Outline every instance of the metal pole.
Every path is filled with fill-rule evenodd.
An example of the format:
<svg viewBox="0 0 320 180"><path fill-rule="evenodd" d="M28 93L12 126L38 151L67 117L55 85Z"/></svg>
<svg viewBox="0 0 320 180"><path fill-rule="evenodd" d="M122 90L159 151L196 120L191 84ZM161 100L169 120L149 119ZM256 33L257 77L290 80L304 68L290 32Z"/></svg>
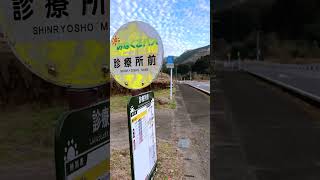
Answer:
<svg viewBox="0 0 320 180"><path fill-rule="evenodd" d="M172 73L173 69L171 67L170 69L170 100L172 100Z"/></svg>

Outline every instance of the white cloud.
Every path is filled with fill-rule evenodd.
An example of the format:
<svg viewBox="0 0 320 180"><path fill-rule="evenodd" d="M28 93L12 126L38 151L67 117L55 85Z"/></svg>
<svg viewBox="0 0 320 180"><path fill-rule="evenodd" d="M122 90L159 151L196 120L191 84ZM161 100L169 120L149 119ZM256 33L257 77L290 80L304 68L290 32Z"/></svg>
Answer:
<svg viewBox="0 0 320 180"><path fill-rule="evenodd" d="M210 1L200 0L198 0L198 4L199 8L200 9L207 12L210 12Z"/></svg>
<svg viewBox="0 0 320 180"><path fill-rule="evenodd" d="M210 43L210 5L209 0L192 0L183 2L180 0L167 0L159 2L158 0L150 0L146 1L142 0L127 0L123 1L119 0L111 0L111 30L110 34L111 36L125 23L136 20L143 21L150 24L152 26L157 30L163 42L165 56L170 55L174 55L176 56L181 54L185 51L207 45Z"/></svg>

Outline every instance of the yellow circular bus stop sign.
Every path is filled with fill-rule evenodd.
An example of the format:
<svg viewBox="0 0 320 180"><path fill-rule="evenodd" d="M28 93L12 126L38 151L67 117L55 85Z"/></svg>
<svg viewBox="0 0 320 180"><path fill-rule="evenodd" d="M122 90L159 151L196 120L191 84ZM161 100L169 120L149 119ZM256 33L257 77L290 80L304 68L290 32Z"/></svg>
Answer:
<svg viewBox="0 0 320 180"><path fill-rule="evenodd" d="M110 51L111 55L110 62L110 67L111 73L115 80L121 85L129 89L141 89L151 84L154 79L156 78L162 66L163 62L163 47L161 39L159 35L155 29L149 25L143 22L137 21L133 21L121 26L119 30L113 35L110 46Z"/></svg>
<svg viewBox="0 0 320 180"><path fill-rule="evenodd" d="M107 0L87 1L79 1L61 0L57 1L51 0L1 0L0 5L0 22L2 25L2 30L12 50L21 62L33 72L45 80L58 85L73 88L89 88L104 84L109 80L109 42L109 12L109 4Z"/></svg>

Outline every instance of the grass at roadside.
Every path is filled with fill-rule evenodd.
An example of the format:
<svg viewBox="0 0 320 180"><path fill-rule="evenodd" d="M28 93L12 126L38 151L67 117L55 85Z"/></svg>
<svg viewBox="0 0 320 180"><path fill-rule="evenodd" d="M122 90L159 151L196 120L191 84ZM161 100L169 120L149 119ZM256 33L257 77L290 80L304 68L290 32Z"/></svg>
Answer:
<svg viewBox="0 0 320 180"><path fill-rule="evenodd" d="M68 109L62 105L48 106L43 106L39 104L25 104L27 105L18 106L13 109L4 110L0 110L0 163L11 163L28 160L37 159L40 157L53 157L54 137L55 126L60 115ZM175 101L169 101L170 89L161 90L155 91L156 103L156 109L167 108L175 109ZM126 106L130 96L115 96L111 98L111 111L126 111Z"/></svg>
<svg viewBox="0 0 320 180"><path fill-rule="evenodd" d="M158 140L157 145L158 164L156 173L155 174L154 180L177 179L183 179L183 163L182 154L178 151L176 149L175 145L166 141ZM130 159L130 155L129 150L112 150L111 159L111 178L117 180L130 180L131 178Z"/></svg>
<svg viewBox="0 0 320 180"><path fill-rule="evenodd" d="M154 91L155 99L156 104L155 105L156 109L175 109L176 105L176 103L174 99L175 94L175 88L173 88L173 98L171 101L170 98L170 90L169 88L167 89L158 90ZM129 100L131 96L129 95L114 95L116 96L111 96L110 105L111 112L125 112L127 107L126 107Z"/></svg>
<svg viewBox="0 0 320 180"><path fill-rule="evenodd" d="M110 101L110 111L113 112L125 112L127 107L127 104L130 98L130 96L128 95L114 95L116 96L111 96Z"/></svg>
<svg viewBox="0 0 320 180"><path fill-rule="evenodd" d="M53 107L42 107L36 104L27 104L29 105L19 106L14 109L5 111L1 111L0 132L0 139L1 143L0 148L0 162L9 162L21 161L40 157L44 157L53 155L54 132L55 128L55 124L62 112L66 111L63 106Z"/></svg>

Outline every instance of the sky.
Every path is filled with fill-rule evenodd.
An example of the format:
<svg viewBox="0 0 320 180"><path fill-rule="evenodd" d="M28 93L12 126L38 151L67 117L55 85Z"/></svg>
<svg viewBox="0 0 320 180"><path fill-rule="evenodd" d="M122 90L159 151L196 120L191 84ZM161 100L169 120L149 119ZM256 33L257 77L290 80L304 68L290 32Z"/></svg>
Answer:
<svg viewBox="0 0 320 180"><path fill-rule="evenodd" d="M123 25L131 21L142 21L147 23L156 29L160 36L164 47L164 56L172 55L177 56L181 55L185 51L209 45L210 43L210 0L110 0L110 40L115 32Z"/></svg>

